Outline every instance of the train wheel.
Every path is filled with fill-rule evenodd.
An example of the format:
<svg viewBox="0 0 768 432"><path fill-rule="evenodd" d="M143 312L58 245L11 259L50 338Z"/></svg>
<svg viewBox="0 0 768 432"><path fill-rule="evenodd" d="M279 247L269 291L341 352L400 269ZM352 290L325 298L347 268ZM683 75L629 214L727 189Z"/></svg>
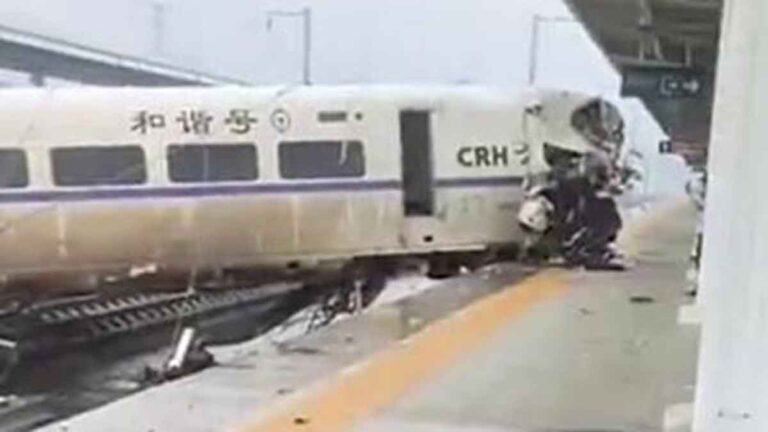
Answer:
<svg viewBox="0 0 768 432"><path fill-rule="evenodd" d="M446 279L460 274L461 270L461 265L460 260L453 256L444 254L437 254L429 258L428 263L427 277L434 279Z"/></svg>

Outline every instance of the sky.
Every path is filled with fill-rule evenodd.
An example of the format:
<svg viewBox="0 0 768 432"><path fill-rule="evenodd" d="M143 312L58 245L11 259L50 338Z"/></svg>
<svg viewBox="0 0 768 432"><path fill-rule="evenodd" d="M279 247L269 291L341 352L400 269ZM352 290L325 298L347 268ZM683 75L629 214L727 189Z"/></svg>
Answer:
<svg viewBox="0 0 768 432"><path fill-rule="evenodd" d="M274 10L292 11L307 7L312 8L312 82L319 84L367 83L469 83L510 88L526 86L528 78L533 16L572 17L562 0L159 0L3 0L0 4L0 25L39 33L125 54L143 57L261 84L301 82L302 64L302 28L300 19L280 18L267 28L267 13ZM620 77L577 21L541 23L535 85L583 91L619 100ZM629 119L633 145L643 152L651 169L650 190L658 192L681 192L685 171L680 160L674 157L657 155L658 140L665 138L655 122L637 100L620 103ZM5 74L0 79L21 81L26 78Z"/></svg>

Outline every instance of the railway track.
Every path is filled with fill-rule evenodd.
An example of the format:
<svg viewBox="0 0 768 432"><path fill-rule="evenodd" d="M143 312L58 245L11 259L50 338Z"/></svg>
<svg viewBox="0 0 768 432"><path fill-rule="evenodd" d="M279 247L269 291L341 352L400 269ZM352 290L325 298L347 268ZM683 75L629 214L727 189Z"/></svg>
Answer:
<svg viewBox="0 0 768 432"><path fill-rule="evenodd" d="M30 306L16 313L0 317L0 336L4 341L0 346L13 351L12 355L19 357L35 356L67 349L165 325L192 320L273 300L301 290L305 285L302 281L292 281L240 288L178 292L143 292L107 297L88 297Z"/></svg>
<svg viewBox="0 0 768 432"><path fill-rule="evenodd" d="M283 324L298 311L305 311L306 332L330 323L339 314L353 313L368 305L385 286L382 274L306 274L295 280L245 285L240 288L212 288L188 292L126 291L115 293L54 300L29 306L19 311L0 314L0 394L11 397L6 406L0 405L0 430L27 431L60 418L73 415L144 389L157 383L148 371L157 371L168 361L168 344L179 327L194 325L211 345L248 339Z"/></svg>
<svg viewBox="0 0 768 432"><path fill-rule="evenodd" d="M150 370L160 370L168 359L169 344L174 342L177 328L193 324L212 345L248 339L280 324L295 312L336 290L338 280L310 278L281 282L241 284L241 288L221 287L189 292L142 292L136 291L86 296L37 303L16 312L0 314L0 431L27 431L61 418L73 415L136 392L156 384L146 372Z"/></svg>

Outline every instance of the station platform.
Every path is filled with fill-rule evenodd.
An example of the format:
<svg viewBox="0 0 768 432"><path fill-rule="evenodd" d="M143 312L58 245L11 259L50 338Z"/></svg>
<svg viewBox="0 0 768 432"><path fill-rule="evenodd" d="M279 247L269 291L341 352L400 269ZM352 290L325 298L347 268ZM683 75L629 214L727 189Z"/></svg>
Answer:
<svg viewBox="0 0 768 432"><path fill-rule="evenodd" d="M558 269L530 269L508 263L418 289L418 293L382 304L310 334L273 335L241 345L216 349L218 365L195 375L143 391L100 408L46 427L44 431L233 431L486 432L507 431L632 432L685 430L686 408L693 398L699 328L678 323L679 309L692 301L685 294L685 274L694 225L694 210L682 203L661 205L631 220L621 242L637 263L628 272L592 272Z"/></svg>

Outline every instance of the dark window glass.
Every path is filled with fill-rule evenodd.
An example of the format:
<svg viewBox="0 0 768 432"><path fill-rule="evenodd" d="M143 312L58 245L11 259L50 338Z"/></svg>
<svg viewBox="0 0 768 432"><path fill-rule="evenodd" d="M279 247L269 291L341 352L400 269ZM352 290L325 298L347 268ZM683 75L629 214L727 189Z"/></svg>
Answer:
<svg viewBox="0 0 768 432"><path fill-rule="evenodd" d="M581 134L591 142L596 143L601 146L611 143L615 145L621 145L624 141L624 131L625 127L623 118L619 110L612 104L603 100L595 100L588 103L575 111L572 115L571 122L573 127Z"/></svg>
<svg viewBox="0 0 768 432"><path fill-rule="evenodd" d="M365 173L365 161L362 143L358 141L303 141L299 142L284 142L279 144L280 171L283 178L292 179L315 178L362 177Z"/></svg>
<svg viewBox="0 0 768 432"><path fill-rule="evenodd" d="M168 147L169 178L174 182L186 183L197 182L216 182L253 180L258 178L258 162L256 148L254 144L217 144L207 145L192 144L188 145L172 145Z"/></svg>
<svg viewBox="0 0 768 432"><path fill-rule="evenodd" d="M145 156L142 147L132 145L103 147L104 146L56 148L51 151L54 181L56 185L65 186L123 185L145 184L147 178Z"/></svg>
<svg viewBox="0 0 768 432"><path fill-rule="evenodd" d="M0 149L0 188L22 188L29 185L29 181L26 155L23 150L15 149Z"/></svg>

